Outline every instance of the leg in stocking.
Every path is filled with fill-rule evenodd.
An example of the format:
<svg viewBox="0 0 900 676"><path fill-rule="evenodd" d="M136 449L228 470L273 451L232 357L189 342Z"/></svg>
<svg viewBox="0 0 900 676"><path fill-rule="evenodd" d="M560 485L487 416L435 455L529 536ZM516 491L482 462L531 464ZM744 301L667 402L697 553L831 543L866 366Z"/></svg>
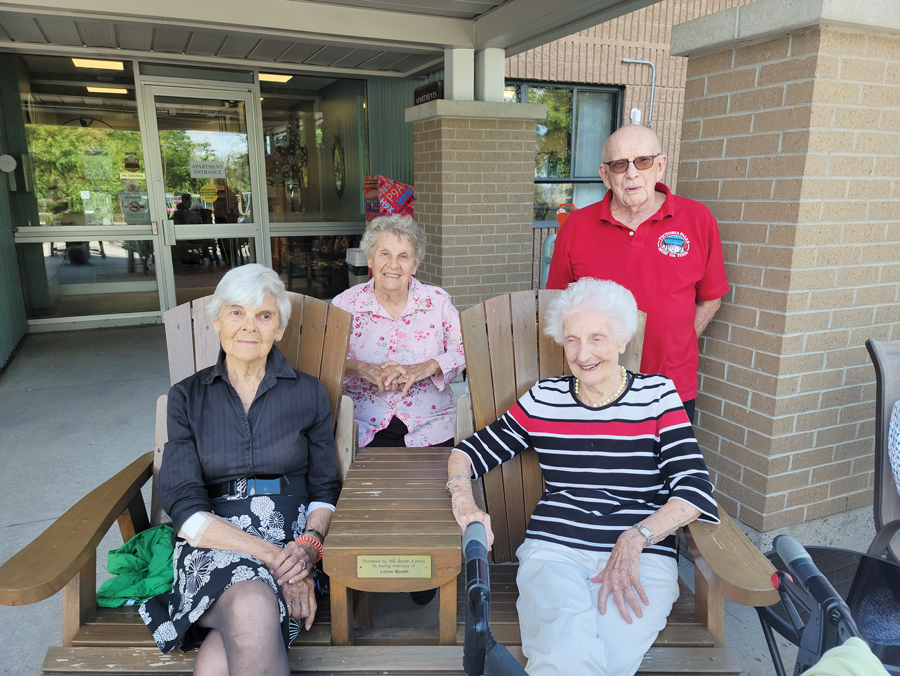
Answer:
<svg viewBox="0 0 900 676"><path fill-rule="evenodd" d="M203 641L197 655L194 671L194 676L230 676L229 672L224 644L220 633L213 628Z"/></svg>
<svg viewBox="0 0 900 676"><path fill-rule="evenodd" d="M282 640L277 599L274 592L265 582L255 580L236 583L222 594L219 598L199 619L200 625L216 630L220 636L227 660L228 674L232 676L289 676L287 655Z"/></svg>

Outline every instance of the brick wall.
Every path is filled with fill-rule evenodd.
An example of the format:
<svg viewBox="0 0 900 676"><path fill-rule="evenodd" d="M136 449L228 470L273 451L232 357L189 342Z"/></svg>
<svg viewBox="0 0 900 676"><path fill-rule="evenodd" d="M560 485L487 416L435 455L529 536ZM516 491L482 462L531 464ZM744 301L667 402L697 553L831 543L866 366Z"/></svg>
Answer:
<svg viewBox="0 0 900 676"><path fill-rule="evenodd" d="M643 65L621 63L621 57L650 61L656 65L656 85L652 127L660 137L664 153L669 157L669 167L663 180L674 190L676 186L687 59L669 55L670 32L673 25L704 15L745 4L752 0L663 0L648 7L512 57L506 59L506 77L510 79L537 80L568 83L589 83L607 85L625 85L623 124L628 122L631 109L638 106L643 112L642 120L646 125L651 93L651 67Z"/></svg>
<svg viewBox="0 0 900 676"><path fill-rule="evenodd" d="M414 165L416 192L416 217L429 236L426 258L417 275L424 282L441 286L451 294L456 308L463 309L495 295L531 288L532 262L532 217L534 162L536 146L536 122L523 120L449 118L445 117L414 123Z"/></svg>
<svg viewBox="0 0 900 676"><path fill-rule="evenodd" d="M900 39L822 27L691 59L688 66L679 176L680 193L704 201L719 220L731 291L702 340L697 429L723 505L757 530L768 530L871 504L873 480L873 422L874 376L863 344L867 338L900 340Z"/></svg>

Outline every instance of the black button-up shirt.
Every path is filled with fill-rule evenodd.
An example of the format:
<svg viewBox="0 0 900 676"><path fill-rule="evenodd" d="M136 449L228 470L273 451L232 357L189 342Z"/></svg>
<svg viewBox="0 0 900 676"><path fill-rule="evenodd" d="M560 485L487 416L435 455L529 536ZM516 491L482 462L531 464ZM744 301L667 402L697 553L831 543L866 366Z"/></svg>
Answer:
<svg viewBox="0 0 900 676"><path fill-rule="evenodd" d="M334 445L332 415L324 388L317 379L291 368L282 354L274 345L267 359L266 372L247 414L236 391L228 381L224 350L220 352L217 363L177 383L170 389L168 401L168 438L159 475L159 500L172 519L175 532L179 531L185 520L197 511L212 511L206 486L236 479L261 475L287 475L290 482L285 492L307 498L304 502L321 502L334 505L341 491Z"/></svg>

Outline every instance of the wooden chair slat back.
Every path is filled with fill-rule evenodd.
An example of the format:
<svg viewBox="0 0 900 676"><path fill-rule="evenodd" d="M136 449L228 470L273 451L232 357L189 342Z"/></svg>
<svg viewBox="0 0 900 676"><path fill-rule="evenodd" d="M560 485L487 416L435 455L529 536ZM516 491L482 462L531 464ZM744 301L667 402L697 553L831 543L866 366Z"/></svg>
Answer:
<svg viewBox="0 0 900 676"><path fill-rule="evenodd" d="M170 373L170 384L173 385L196 372L194 358L192 321L190 304L186 303L168 311L164 314L168 358Z"/></svg>
<svg viewBox="0 0 900 676"><path fill-rule="evenodd" d="M292 367L320 379L325 389L336 426L350 337L352 315L319 299L288 292L292 308L291 316L284 334L278 346ZM212 297L208 296L186 303L164 313L171 383L174 384L202 369L215 364L219 351L220 343L205 308ZM166 395L158 399L154 450L154 468L151 505L151 520L154 525L170 522L157 500L157 477L167 436Z"/></svg>
<svg viewBox="0 0 900 676"><path fill-rule="evenodd" d="M325 387L335 421L341 396L352 318L350 314L319 299L288 292L292 308L292 313L283 337L278 346L292 367L320 379ZM221 343L205 308L212 296L207 296L179 306L164 313L170 370L170 382L174 384L200 370L215 364Z"/></svg>
<svg viewBox="0 0 900 676"><path fill-rule="evenodd" d="M491 298L460 313L466 357L468 381L476 429L481 429L498 418L539 379L570 374L561 346L544 334L546 309L561 292L557 290L531 290ZM484 501L490 514L495 538L493 546L494 562L501 563L515 560L515 550L524 540L528 521L545 488L536 452L529 449L513 460L505 463L483 477ZM639 371L646 314L639 311L638 331L619 361L630 370Z"/></svg>
<svg viewBox="0 0 900 676"><path fill-rule="evenodd" d="M516 399L520 397L540 378L538 322L538 307L534 290L513 293L510 295L515 361L516 387ZM528 518L536 506L544 490L544 483L537 454L533 449L529 449L519 456L521 465L521 477L523 489L523 499L521 507L523 518L521 531L523 540ZM513 542L518 541L518 533L510 536ZM554 342L553 347L559 348Z"/></svg>
<svg viewBox="0 0 900 676"><path fill-rule="evenodd" d="M322 358L325 340L326 323L329 307L325 302L314 298L306 297L304 301L303 318L303 324L300 328L301 337L297 369L319 378L322 366Z"/></svg>
<svg viewBox="0 0 900 676"><path fill-rule="evenodd" d="M340 405L352 325L352 314L326 303L327 307L327 319L324 346L322 353L320 373L319 378L325 388L332 411L335 425L337 424L337 412Z"/></svg>
<svg viewBox="0 0 900 676"><path fill-rule="evenodd" d="M157 398L154 443L154 460L152 478L150 521L152 527L172 522L160 504L157 493L157 480L162 461L164 446L167 440L167 395L163 395Z"/></svg>
<svg viewBox="0 0 900 676"><path fill-rule="evenodd" d="M647 316L645 312L638 310L638 325L637 330L634 336L629 342L624 353L619 357L619 364L623 366L628 370L634 372L640 372L640 368Z"/></svg>
<svg viewBox="0 0 900 676"><path fill-rule="evenodd" d="M517 399L516 366L517 357L514 353L513 328L510 295L485 300L484 308L490 354L490 370L493 387L494 409L494 419L500 416L514 404ZM492 477L484 481L487 503L497 505L490 514L498 514L504 509L507 534L505 540L510 543L516 542L520 536L524 540L525 528L521 459L517 457L500 466L499 479ZM514 549L508 555L514 558Z"/></svg>
<svg viewBox="0 0 900 676"><path fill-rule="evenodd" d="M305 302L305 296L299 294L289 293L291 301L291 316L282 339L278 344L288 363L294 368L298 368L299 358L299 351L301 336L301 327L303 322Z"/></svg>
<svg viewBox="0 0 900 676"><path fill-rule="evenodd" d="M211 317L206 310L206 306L211 301L212 295L193 300L191 306L193 325L193 329L195 364L195 372L214 365L217 359L220 347L219 337L214 328Z"/></svg>
<svg viewBox="0 0 900 676"><path fill-rule="evenodd" d="M545 333L546 324L545 322L546 312L551 302L563 292L560 290L541 290L538 299L538 321L539 325L538 332L540 363L540 380L562 374L570 374L562 346L558 345L554 340Z"/></svg>

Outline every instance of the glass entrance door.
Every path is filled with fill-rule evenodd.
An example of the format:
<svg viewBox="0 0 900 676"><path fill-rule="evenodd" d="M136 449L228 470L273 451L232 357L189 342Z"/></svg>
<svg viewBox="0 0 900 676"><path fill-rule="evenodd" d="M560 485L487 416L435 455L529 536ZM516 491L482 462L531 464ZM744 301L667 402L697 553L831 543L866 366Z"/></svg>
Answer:
<svg viewBox="0 0 900 676"><path fill-rule="evenodd" d="M261 135L255 127L255 117L250 114L254 93L250 91L145 84L143 92L148 131L147 147L151 155L152 177L148 186L152 219L161 230L163 246L159 256L160 269L166 280L166 308L211 294L224 274L230 269L254 262L269 263L259 244L265 241L262 230L262 181L257 170L259 166L257 140Z"/></svg>

